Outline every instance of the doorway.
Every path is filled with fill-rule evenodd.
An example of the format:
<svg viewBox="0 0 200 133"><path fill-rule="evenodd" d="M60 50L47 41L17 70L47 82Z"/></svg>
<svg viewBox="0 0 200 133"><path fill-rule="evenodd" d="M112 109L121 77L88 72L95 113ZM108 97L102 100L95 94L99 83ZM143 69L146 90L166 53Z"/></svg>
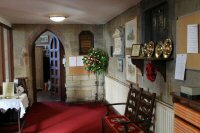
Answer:
<svg viewBox="0 0 200 133"><path fill-rule="evenodd" d="M36 40L34 43L34 53L33 51L34 57L33 55L34 59L33 65L35 66L35 74L33 74L33 76L35 80L35 91L34 90L37 102L49 101L64 101L66 100L65 81L65 68L63 64L62 63L62 58L63 60L65 54L63 45L62 44L58 37L52 32L47 30L47 31L43 32Z"/></svg>

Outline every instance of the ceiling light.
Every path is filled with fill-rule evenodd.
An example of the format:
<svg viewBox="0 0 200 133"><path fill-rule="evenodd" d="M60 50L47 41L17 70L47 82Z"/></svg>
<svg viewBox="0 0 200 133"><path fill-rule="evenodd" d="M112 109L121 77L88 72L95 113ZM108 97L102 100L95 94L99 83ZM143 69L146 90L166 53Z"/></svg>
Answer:
<svg viewBox="0 0 200 133"><path fill-rule="evenodd" d="M64 16L51 16L49 18L53 21L55 22L59 22L64 21L66 17Z"/></svg>

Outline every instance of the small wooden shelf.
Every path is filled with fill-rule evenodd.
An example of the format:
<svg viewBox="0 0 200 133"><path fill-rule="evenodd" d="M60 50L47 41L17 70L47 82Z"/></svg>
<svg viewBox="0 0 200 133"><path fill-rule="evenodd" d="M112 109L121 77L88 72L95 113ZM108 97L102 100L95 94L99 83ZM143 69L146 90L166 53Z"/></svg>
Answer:
<svg viewBox="0 0 200 133"><path fill-rule="evenodd" d="M144 61L151 61L155 66L158 72L160 72L164 79L165 82L166 80L166 62L174 59L172 58L160 58L150 57L152 58L144 57L140 57L130 56L131 59L133 64L137 66L141 71L142 75L144 74Z"/></svg>
<svg viewBox="0 0 200 133"><path fill-rule="evenodd" d="M152 61L166 61L173 60L173 58L163 58L149 57L151 58L145 57L140 57L130 56L131 59L138 60Z"/></svg>

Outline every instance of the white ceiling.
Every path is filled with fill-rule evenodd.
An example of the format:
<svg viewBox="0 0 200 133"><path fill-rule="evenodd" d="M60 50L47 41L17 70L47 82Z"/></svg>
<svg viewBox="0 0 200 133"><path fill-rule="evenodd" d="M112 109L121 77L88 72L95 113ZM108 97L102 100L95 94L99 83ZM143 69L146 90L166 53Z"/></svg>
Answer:
<svg viewBox="0 0 200 133"><path fill-rule="evenodd" d="M104 24L116 16L120 14L124 11L136 4L142 0L0 0L0 17L2 17L10 22L10 23L15 24L51 24L54 22L51 22L48 18L49 15L64 15L69 17L62 23L73 24Z"/></svg>

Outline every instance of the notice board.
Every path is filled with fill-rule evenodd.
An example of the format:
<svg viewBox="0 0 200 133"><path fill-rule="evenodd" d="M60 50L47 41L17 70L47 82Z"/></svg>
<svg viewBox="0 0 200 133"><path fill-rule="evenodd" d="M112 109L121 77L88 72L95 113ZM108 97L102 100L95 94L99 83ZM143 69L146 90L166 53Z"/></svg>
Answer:
<svg viewBox="0 0 200 133"><path fill-rule="evenodd" d="M69 57L69 75L75 76L82 75L87 75L88 73L89 72L85 70L85 67L83 63L80 63L80 59L81 61L83 57L81 56L72 56L74 57Z"/></svg>
<svg viewBox="0 0 200 133"><path fill-rule="evenodd" d="M191 14L179 17L177 21L177 54L187 54L187 61L186 68L189 69L200 70L200 52L197 54L187 53L187 25L194 24L199 24L200 26L200 11L199 11ZM198 44L200 44L200 34L199 26L198 28L198 35L199 41L198 39ZM200 49L200 45L198 46Z"/></svg>

